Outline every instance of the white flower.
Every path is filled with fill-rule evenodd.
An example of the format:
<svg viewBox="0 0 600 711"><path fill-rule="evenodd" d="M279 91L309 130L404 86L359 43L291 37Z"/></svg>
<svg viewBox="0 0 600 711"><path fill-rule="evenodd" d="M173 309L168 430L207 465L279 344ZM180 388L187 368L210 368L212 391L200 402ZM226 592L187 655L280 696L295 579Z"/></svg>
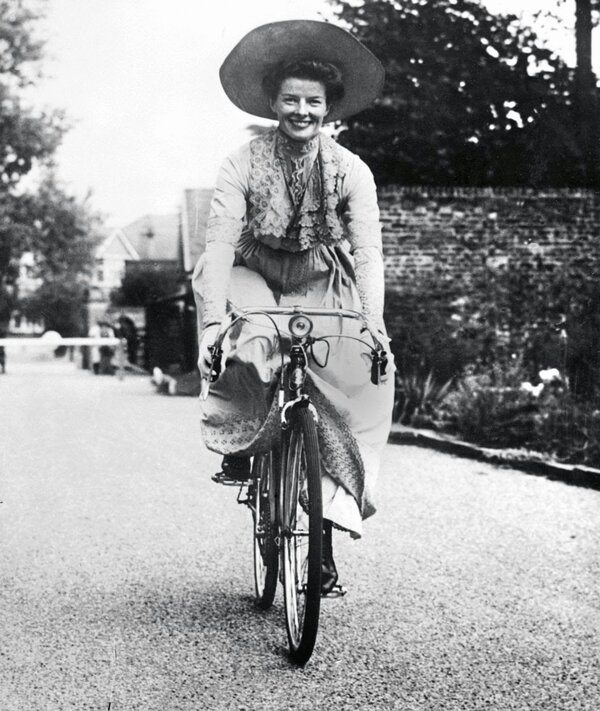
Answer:
<svg viewBox="0 0 600 711"><path fill-rule="evenodd" d="M468 303L468 298L463 296L456 299L450 303L451 306L455 308L464 308Z"/></svg>
<svg viewBox="0 0 600 711"><path fill-rule="evenodd" d="M528 393L537 398L542 392L544 387L544 383L541 383L534 387L530 382L522 382L520 387L520 391Z"/></svg>
<svg viewBox="0 0 600 711"><path fill-rule="evenodd" d="M539 371L539 376L542 383L551 383L556 381L561 382L563 378L557 368L551 368L543 370Z"/></svg>
<svg viewBox="0 0 600 711"><path fill-rule="evenodd" d="M160 385L163 381L164 376L162 371L159 367L155 367L153 370L152 380L156 385Z"/></svg>

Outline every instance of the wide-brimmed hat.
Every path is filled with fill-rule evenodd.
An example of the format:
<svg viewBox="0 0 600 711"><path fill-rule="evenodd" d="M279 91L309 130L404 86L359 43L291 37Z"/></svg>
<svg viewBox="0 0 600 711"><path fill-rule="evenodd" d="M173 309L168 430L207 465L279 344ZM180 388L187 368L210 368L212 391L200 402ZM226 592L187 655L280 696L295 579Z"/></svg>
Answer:
<svg viewBox="0 0 600 711"><path fill-rule="evenodd" d="M379 60L359 41L348 32L339 27L325 22L308 20L292 20L266 24L253 29L237 44L224 61L220 69L220 79L227 96L237 107L250 114L264 118L275 118L268 98L263 88L263 78L281 62L294 62L300 60L311 60L333 63L342 73L345 95L340 101L334 103L326 119L329 123L355 114L369 106L380 93L384 83L384 69Z"/></svg>

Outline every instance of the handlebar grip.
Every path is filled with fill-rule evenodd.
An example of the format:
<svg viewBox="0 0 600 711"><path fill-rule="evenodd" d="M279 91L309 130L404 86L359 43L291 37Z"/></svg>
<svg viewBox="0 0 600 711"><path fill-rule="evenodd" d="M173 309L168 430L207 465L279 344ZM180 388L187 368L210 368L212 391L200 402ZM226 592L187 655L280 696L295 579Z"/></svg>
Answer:
<svg viewBox="0 0 600 711"><path fill-rule="evenodd" d="M387 355L385 351L380 352L380 361L379 374L383 376L384 374L385 376L387 368L388 362L388 360Z"/></svg>
<svg viewBox="0 0 600 711"><path fill-rule="evenodd" d="M212 356L211 363L211 367L209 377L210 382L215 382L219 377L221 373L222 367L222 350L218 345L208 346Z"/></svg>
<svg viewBox="0 0 600 711"><path fill-rule="evenodd" d="M372 350L371 353L372 362L371 367L371 382L375 385L379 384L381 376L385 375L386 373L388 362L387 353L383 350Z"/></svg>
<svg viewBox="0 0 600 711"><path fill-rule="evenodd" d="M380 362L379 355L376 351L372 351L371 373L370 377L372 384L377 385L379 384L380 366Z"/></svg>

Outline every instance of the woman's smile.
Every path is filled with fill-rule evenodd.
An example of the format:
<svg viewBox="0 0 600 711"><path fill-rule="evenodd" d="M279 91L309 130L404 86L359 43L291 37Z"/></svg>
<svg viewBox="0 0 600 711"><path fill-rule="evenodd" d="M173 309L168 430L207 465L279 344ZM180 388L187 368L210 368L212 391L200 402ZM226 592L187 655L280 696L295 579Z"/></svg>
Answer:
<svg viewBox="0 0 600 711"><path fill-rule="evenodd" d="M277 116L281 130L294 140L306 142L314 137L318 133L329 110L325 88L322 82L313 80L287 78L282 83L278 94L275 100L271 102L271 108Z"/></svg>

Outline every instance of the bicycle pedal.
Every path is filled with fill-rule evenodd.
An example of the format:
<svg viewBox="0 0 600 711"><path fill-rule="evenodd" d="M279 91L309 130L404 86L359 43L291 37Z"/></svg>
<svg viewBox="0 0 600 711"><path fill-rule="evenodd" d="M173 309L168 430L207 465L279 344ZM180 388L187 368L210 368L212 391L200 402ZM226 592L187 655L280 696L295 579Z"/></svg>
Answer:
<svg viewBox="0 0 600 711"><path fill-rule="evenodd" d="M321 596L322 599L333 599L343 597L347 594L347 589L341 585L337 584L332 588L332 590L327 593L322 593Z"/></svg>
<svg viewBox="0 0 600 711"><path fill-rule="evenodd" d="M223 472L217 472L210 478L216 483L221 484L227 486L239 486L248 482L233 478L227 475Z"/></svg>

